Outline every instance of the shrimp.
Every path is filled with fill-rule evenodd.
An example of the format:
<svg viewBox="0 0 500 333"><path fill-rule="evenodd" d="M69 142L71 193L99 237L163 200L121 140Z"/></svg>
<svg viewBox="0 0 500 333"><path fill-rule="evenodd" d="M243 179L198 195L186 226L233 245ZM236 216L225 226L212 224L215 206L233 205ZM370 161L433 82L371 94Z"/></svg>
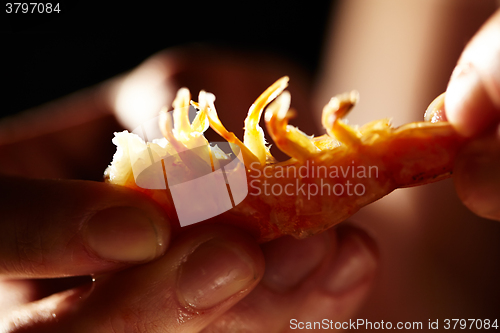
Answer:
<svg viewBox="0 0 500 333"><path fill-rule="evenodd" d="M282 77L261 94L250 108L246 120L243 142L224 127L216 112L214 95L201 90L197 103L190 100L190 93L186 88L180 89L173 103L174 112L160 111L159 126L164 138L147 142L137 135L128 132L116 133L113 141L118 147L111 164L104 174L108 182L133 188L147 194L163 207L172 221L178 221L182 225L181 217L196 212L198 206L202 207L196 216L207 217L203 223L221 223L234 225L249 232L261 243L286 235L304 238L323 231L347 219L361 208L381 198L398 188L421 185L451 177L455 156L465 141L444 118L442 94L429 107L425 116L426 121L410 123L397 128L392 127L389 119L374 121L360 127L353 127L342 121L359 99L356 91L333 97L323 109L322 122L327 134L316 137L307 135L288 123L295 113L290 110L290 94L286 89L289 77ZM264 111L267 130L277 147L291 158L279 163L272 155L259 122ZM203 135L209 126L220 135L230 147L229 152L210 144ZM220 204L211 193L229 193L230 204ZM195 118L190 123L187 110L191 103L198 111ZM198 181L201 169L204 175L213 174L211 180Z"/></svg>

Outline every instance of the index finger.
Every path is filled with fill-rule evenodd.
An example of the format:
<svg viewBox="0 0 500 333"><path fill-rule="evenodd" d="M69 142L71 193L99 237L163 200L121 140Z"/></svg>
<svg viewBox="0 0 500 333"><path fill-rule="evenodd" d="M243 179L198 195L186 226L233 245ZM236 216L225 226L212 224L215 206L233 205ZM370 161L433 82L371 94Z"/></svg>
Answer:
<svg viewBox="0 0 500 333"><path fill-rule="evenodd" d="M142 194L122 187L102 183L86 181L48 180L29 179L0 176L0 186L6 195L0 202L0 275L19 278L34 278L85 275L112 271L135 264L150 261L162 255L168 246L170 231L170 227L163 211Z"/></svg>

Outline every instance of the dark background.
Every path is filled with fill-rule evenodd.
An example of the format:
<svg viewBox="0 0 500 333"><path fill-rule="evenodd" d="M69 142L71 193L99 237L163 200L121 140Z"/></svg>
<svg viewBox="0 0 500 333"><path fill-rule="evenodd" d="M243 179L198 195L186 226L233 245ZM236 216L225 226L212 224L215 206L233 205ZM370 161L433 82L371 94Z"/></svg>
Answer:
<svg viewBox="0 0 500 333"><path fill-rule="evenodd" d="M3 82L1 116L13 114L99 82L134 67L150 55L165 48L192 43L202 43L246 50L264 51L293 60L313 74L317 67L326 25L333 3L323 0L311 2L276 1L228 2L224 5L206 2L166 2L161 5L152 5L137 1L133 4L99 5L75 1L70 4L60 3L60 13L44 14L6 14L3 9L1 24L2 29L1 76Z"/></svg>

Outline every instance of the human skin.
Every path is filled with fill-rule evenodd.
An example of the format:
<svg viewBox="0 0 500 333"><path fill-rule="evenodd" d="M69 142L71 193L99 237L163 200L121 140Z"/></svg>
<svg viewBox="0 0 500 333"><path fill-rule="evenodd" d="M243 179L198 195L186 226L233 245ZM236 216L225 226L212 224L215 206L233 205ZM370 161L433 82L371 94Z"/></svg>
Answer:
<svg viewBox="0 0 500 333"><path fill-rule="evenodd" d="M498 132L499 106L498 102L499 16L498 11L481 29L464 49L465 44L495 11L497 5L492 1L477 2L469 1L407 1L403 2L381 1L355 1L343 2L331 28L328 46L314 100L321 106L333 91L342 91L357 88L360 92L360 103L348 118L351 124L362 124L373 119L392 117L396 125L422 119L424 109L433 98L446 90L446 115L459 132L470 137L470 142L457 160L452 180L417 188L400 190L365 208L352 218L354 224L370 232L380 249L381 270L371 295L357 316L374 321L384 319L394 321L402 320L426 322L430 318L451 318L494 317L500 306L498 302L500 291L496 282L500 276L498 265L500 228L494 220L498 220L498 198L499 180L498 176L499 146ZM469 80L469 85L456 83L459 77L471 77L463 74L464 63L477 67L482 80ZM450 80L453 68L460 57L459 66Z"/></svg>
<svg viewBox="0 0 500 333"><path fill-rule="evenodd" d="M243 116L251 101L273 78L296 71L291 65L278 65L271 58L253 63L221 50L216 57L187 56L192 49L157 54L131 72L49 104L0 125L4 128L0 152L7 162L2 163L0 181L6 194L0 206L2 214L0 252L2 258L0 291L2 295L0 327L7 331L68 332L146 331L192 332L202 330L227 331L233 326L257 331L279 331L288 327L290 318L308 318L313 307L303 305L310 295L336 309L334 320L345 320L356 311L369 291L377 266L377 250L370 237L359 229L347 226L301 241L287 237L259 246L254 239L235 228L196 225L172 239L170 233L170 223L158 206L141 193L101 182L73 180L67 178L92 177L93 171L111 161L111 154L98 154L85 144L110 139L113 131L120 129L113 116L124 121L130 110L121 109L119 105L140 105L142 94L134 95L136 83L154 68L164 79L149 81L148 91L159 92L148 96L148 102L171 103L168 99L179 86L204 87L223 96L228 95L233 99L224 109L240 110ZM297 81L290 88L297 96L296 105L305 110L307 88L297 72ZM123 98L139 98L139 103L123 103ZM92 275L93 281L88 278L67 278L76 275ZM235 89L230 80L239 82L240 89ZM156 112L154 107L143 112ZM50 115L51 121L44 121Z"/></svg>
<svg viewBox="0 0 500 333"><path fill-rule="evenodd" d="M2 204L2 234L8 240L12 234L25 236L22 246L2 247L4 287L4 325L12 324L17 315L17 331L148 331L230 331L238 328L253 331L285 331L292 317L304 321L327 319L342 321L352 317L376 321L419 320L426 321L430 318L461 317L492 318L498 308L497 268L499 230L497 223L478 218L461 206L451 183L437 184L418 189L404 189L369 207L339 228L304 241L285 238L260 247L238 230L196 228L173 240L168 237L168 223L154 204L137 193L94 182L59 181L2 177L2 184L13 196ZM86 219L79 220L74 216L86 216L81 212L115 205L142 209L158 227L165 229L163 243L151 257L146 250L144 260L115 257L125 252L111 253L107 247L89 251L84 235ZM244 112L254 97L270 82L284 74L278 70L249 68L247 61L235 61L226 73L227 61L204 62L195 57L184 63L186 57L165 53L152 58L135 72L155 64L167 69L159 85L167 84L164 91L173 92L176 86L189 85L195 91L200 85L216 93L222 103L225 89L219 84L230 82L221 78L238 76L246 91L230 105L235 109ZM53 151L53 146L44 143L69 142L87 147L76 138L91 132L95 138L118 127L109 114L116 111L122 121L127 113L115 105L126 78L134 78L133 72L84 93L94 97L91 107L76 96L52 104L51 110L79 104L88 118L70 126L63 120L44 137L41 132L36 138L39 149ZM455 180L460 198L471 192L497 203L495 172L488 174L486 193L480 181L466 182L470 175L469 160L489 170L498 163L497 139L487 137L492 131L479 126L457 167ZM35 164L20 157L24 150L33 152L33 128L11 124L12 133L18 133L17 140L3 143L2 153L16 163L2 163L3 173L40 178L52 177L76 178L78 173L65 167L75 158L70 152L45 162L46 168L29 168ZM40 300L39 288L36 283L11 279L57 276L92 273L100 271L90 289L82 288ZM221 294L213 294L213 288L204 289L205 296L193 301L193 293L178 280L180 275L197 288L207 288L217 275L227 276L229 266L238 267L236 277L244 286L231 297L235 284L228 283ZM458 110L447 100L447 115L460 131L460 123L472 109ZM211 254L207 258L196 253L185 267L179 263L198 245L209 239L218 240L205 243L204 252ZM44 221L35 236L22 233L23 220L28 227L35 221ZM211 280L197 280L200 270L215 268ZM474 94L482 104L489 97L493 110L498 110L489 94ZM65 202L62 220L60 207L51 210L51 202ZM296 107L299 111L307 108L307 93ZM159 103L168 103L168 95L159 95ZM495 112L485 112L493 117L483 123L495 123ZM197 68L196 75L180 68ZM100 257L99 253L114 256L112 260ZM484 215L484 211L471 205L477 214ZM87 203L75 210L74 202ZM186 297L196 306L186 307ZM32 126L47 130L38 121ZM371 112L367 120L379 118ZM74 256L63 256L68 248ZM292 92L299 102L302 94ZM179 320L179 313L183 314L188 320ZM489 211L488 218L499 219ZM498 30L491 24L484 29ZM415 107L421 117L423 108ZM29 214L37 206L35 217ZM78 136L73 135L75 128L79 128ZM483 132L486 138L475 138ZM102 131L94 130L101 123ZM207 70L200 76L199 68ZM60 240L62 247L53 246ZM211 258L211 265L203 266ZM213 300L221 302L212 306Z"/></svg>

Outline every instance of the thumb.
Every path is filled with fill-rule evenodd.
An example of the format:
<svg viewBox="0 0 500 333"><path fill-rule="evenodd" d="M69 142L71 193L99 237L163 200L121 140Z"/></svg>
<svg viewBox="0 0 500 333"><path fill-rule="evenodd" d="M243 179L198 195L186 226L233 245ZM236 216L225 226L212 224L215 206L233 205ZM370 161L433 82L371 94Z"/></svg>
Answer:
<svg viewBox="0 0 500 333"><path fill-rule="evenodd" d="M117 269L134 263L145 262L160 256L168 246L170 231L169 224L162 211L144 195L128 189L104 183L81 181L27 179L1 176L0 181L2 191L8 195L0 201L0 257L2 261L0 268L0 275L12 277L52 277L76 275L84 275Z"/></svg>

